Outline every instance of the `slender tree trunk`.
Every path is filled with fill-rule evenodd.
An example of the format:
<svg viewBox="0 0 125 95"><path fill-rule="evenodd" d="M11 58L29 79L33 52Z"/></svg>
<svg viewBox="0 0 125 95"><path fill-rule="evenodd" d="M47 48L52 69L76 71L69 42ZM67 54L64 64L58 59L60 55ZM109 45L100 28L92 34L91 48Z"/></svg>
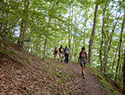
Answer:
<svg viewBox="0 0 125 95"><path fill-rule="evenodd" d="M71 7L70 5L69 17L69 21L68 30L69 31L68 36L68 45L71 50L71 38L70 37L71 33L70 24L70 22L71 24L70 19Z"/></svg>
<svg viewBox="0 0 125 95"><path fill-rule="evenodd" d="M103 35L102 33L102 37L100 49L100 56L99 54L100 58L100 63L101 65L100 70L102 73L103 69L102 71L103 67L103 63L102 56L102 52L103 40Z"/></svg>
<svg viewBox="0 0 125 95"><path fill-rule="evenodd" d="M73 57L73 44L71 48L70 46L70 50L69 59L70 61ZM71 24L74 24L73 23L73 17L74 13L73 6L74 2L72 5L72 20ZM71 31L73 31L73 26L71 25ZM71 36L72 41L71 39L72 43L73 41L73 37Z"/></svg>
<svg viewBox="0 0 125 95"><path fill-rule="evenodd" d="M55 18L55 28L56 28L55 31L55 35L54 46L57 47L56 44L57 39L56 34L57 24L56 23L57 23Z"/></svg>
<svg viewBox="0 0 125 95"><path fill-rule="evenodd" d="M124 52L124 59L122 71L123 71L123 95L125 95L125 49Z"/></svg>
<svg viewBox="0 0 125 95"><path fill-rule="evenodd" d="M121 52L121 48L122 40L122 36L124 28L125 15L125 14L124 12L123 24L122 22L121 31L119 43L119 47L118 58L118 62L116 68L116 73L115 80L117 80L118 72L120 62Z"/></svg>
<svg viewBox="0 0 125 95"><path fill-rule="evenodd" d="M104 71L106 73L106 65L107 65L107 61L108 61L108 55L109 55L110 47L112 42L112 37L113 37L113 34L115 30L115 28L118 22L120 15L119 16L116 22L114 25L111 33L111 35L109 39L109 43L108 46L107 46L107 43L105 47L105 53L104 54L106 55L104 56ZM106 47L108 47L106 48ZM107 41L108 42L108 41ZM106 43L106 42L105 43Z"/></svg>
<svg viewBox="0 0 125 95"><path fill-rule="evenodd" d="M120 15L119 16L116 22L113 27L110 38L109 43L109 45L107 51L107 56L110 50L110 48L112 41L113 34L115 30L115 28L118 22Z"/></svg>
<svg viewBox="0 0 125 95"><path fill-rule="evenodd" d="M31 55L33 52L33 44L31 42Z"/></svg>
<svg viewBox="0 0 125 95"><path fill-rule="evenodd" d="M106 2L104 6L103 14L102 19L102 36L100 49L100 60L101 66L100 70L102 71L103 66L102 53L103 41L103 36L105 35L104 30L104 25L105 21L104 23L105 13L107 2Z"/></svg>
<svg viewBox="0 0 125 95"><path fill-rule="evenodd" d="M9 8L8 3L9 5L8 0L4 1L6 0L1 0L0 3L0 13L2 18L2 16L7 18L8 18L8 13L7 12L3 10L2 12L1 8L2 10L2 6L5 2L6 4L6 8L7 6L9 10ZM0 31L1 33L0 34L6 36L8 36L7 27L8 27L8 23L6 23L0 22L0 26L1 24L0 29L1 27ZM4 15L5 16L3 16L3 15Z"/></svg>
<svg viewBox="0 0 125 95"><path fill-rule="evenodd" d="M72 44L73 42L72 48L72 52L71 50L73 56L74 54L73 50L74 52L74 35L72 38Z"/></svg>
<svg viewBox="0 0 125 95"><path fill-rule="evenodd" d="M27 25L26 27L26 21L23 19L22 18L20 29L20 34L18 42L18 47L19 45L22 49L24 45L24 37ZM27 10L29 6L29 1L28 0L24 0L24 8L23 12L26 13L26 14L28 17Z"/></svg>
<svg viewBox="0 0 125 95"><path fill-rule="evenodd" d="M113 73L114 66L116 57L117 57L117 54L119 45L118 44L116 51L115 56L113 60L112 68L111 73Z"/></svg>
<svg viewBox="0 0 125 95"><path fill-rule="evenodd" d="M37 37L36 41L35 45L36 43L36 55L38 55L38 50L39 42Z"/></svg>
<svg viewBox="0 0 125 95"><path fill-rule="evenodd" d="M24 45L24 36L26 28L26 25L23 19L21 22L20 30L20 34L19 39L17 45L18 43L18 47L19 45L22 49Z"/></svg>
<svg viewBox="0 0 125 95"><path fill-rule="evenodd" d="M104 74L106 74L107 70L106 72L107 67L106 69L107 65L107 64L106 60L107 62L106 58L107 52L108 40L109 40L106 36L104 39L104 58L103 62L104 66L103 69L104 67Z"/></svg>
<svg viewBox="0 0 125 95"><path fill-rule="evenodd" d="M3 31L2 30L3 24L4 23L0 22L0 33L1 35ZM0 8L1 9L2 5L3 0L0 0ZM1 10L0 11L0 14L1 14L2 14L2 10ZM1 15L0 15L0 16L1 19Z"/></svg>
<svg viewBox="0 0 125 95"><path fill-rule="evenodd" d="M0 0L0 9L2 6L3 0ZM2 12L2 10L0 10L0 15ZM0 16L1 18L1 14Z"/></svg>
<svg viewBox="0 0 125 95"><path fill-rule="evenodd" d="M43 56L43 60L46 56L46 54L47 42L48 38L46 34L45 36L44 49ZM49 30L49 28L52 17L50 15L48 22L47 29L47 33ZM55 5L56 1L55 2L54 0L53 5L51 9L51 12L53 12L53 9Z"/></svg>
<svg viewBox="0 0 125 95"><path fill-rule="evenodd" d="M44 45L44 49L43 60L46 56L47 43L48 38L46 34L45 36L45 40ZM51 17L50 17L48 22L47 33L49 30L49 25L51 21Z"/></svg>
<svg viewBox="0 0 125 95"><path fill-rule="evenodd" d="M111 31L111 36L109 38L109 43L108 45L108 40L106 41L105 39L105 43L104 56L104 64L103 62L104 66L104 72L106 75L106 71L108 58L109 53L111 44L112 42L113 33L114 33L116 25L117 25L119 17L118 18L116 22L113 26L112 33ZM119 14L119 16L120 16L120 15Z"/></svg>
<svg viewBox="0 0 125 95"><path fill-rule="evenodd" d="M92 51L93 41L95 33L97 20L98 9L98 5L96 4L95 8L94 19L93 27L90 39L89 44L89 50L88 57L88 61L91 65L91 60L92 56L91 58L92 54Z"/></svg>
<svg viewBox="0 0 125 95"><path fill-rule="evenodd" d="M70 37L71 33L69 33L68 36L68 45L71 51L71 35Z"/></svg>
<svg viewBox="0 0 125 95"><path fill-rule="evenodd" d="M119 64L118 76L119 81L121 78L122 80L122 76L120 75L122 71L121 70L122 66L123 65Z"/></svg>
<svg viewBox="0 0 125 95"><path fill-rule="evenodd" d="M70 16L71 12L71 5L70 8L69 15L69 19L68 32L69 30L68 37L68 46L71 51L71 36L72 28L71 23L73 23L69 20L71 20L71 14ZM71 54L69 54L69 61L71 57Z"/></svg>
<svg viewBox="0 0 125 95"><path fill-rule="evenodd" d="M45 38L44 47L43 58L43 60L46 56L46 52L47 42L47 37Z"/></svg>

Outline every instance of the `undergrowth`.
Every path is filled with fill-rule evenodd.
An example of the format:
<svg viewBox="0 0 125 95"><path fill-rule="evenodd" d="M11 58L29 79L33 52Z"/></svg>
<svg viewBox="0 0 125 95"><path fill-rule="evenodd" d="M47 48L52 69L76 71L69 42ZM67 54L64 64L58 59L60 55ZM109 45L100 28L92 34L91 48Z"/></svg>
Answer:
<svg viewBox="0 0 125 95"><path fill-rule="evenodd" d="M95 68L93 67L91 67L88 65L89 69L90 67L91 69L93 72L104 86L107 88L109 93L106 95L122 95L117 91L113 88L113 87L104 77L102 73Z"/></svg>
<svg viewBox="0 0 125 95"><path fill-rule="evenodd" d="M52 69L46 66L45 68L44 66L44 70L51 73L49 74L52 76L56 75L60 80L59 79L59 83L63 84L61 83L66 83L68 81L72 78L75 78L75 75L71 73L69 74L70 73L66 73L62 71L54 69ZM48 63L59 69L66 69L64 65L60 63L59 62L52 59L46 59Z"/></svg>

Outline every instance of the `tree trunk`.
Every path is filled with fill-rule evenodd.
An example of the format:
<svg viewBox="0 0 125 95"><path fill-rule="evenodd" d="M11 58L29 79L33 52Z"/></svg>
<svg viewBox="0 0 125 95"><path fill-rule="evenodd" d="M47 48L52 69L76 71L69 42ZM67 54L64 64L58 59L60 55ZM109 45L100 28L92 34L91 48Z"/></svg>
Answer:
<svg viewBox="0 0 125 95"><path fill-rule="evenodd" d="M4 1L6 0L1 0L0 3L0 14L4 14L2 15L1 15L0 19L3 15L4 18L8 18L8 14L10 14L5 11L6 10L1 10L4 3L6 3L6 7L9 8L9 4L8 0ZM7 27L8 29L8 23L6 23L0 22L0 34L6 36L8 36Z"/></svg>
<svg viewBox="0 0 125 95"><path fill-rule="evenodd" d="M92 54L92 51L93 41L95 33L97 20L98 9L98 5L96 4L95 8L94 19L93 27L90 39L89 44L89 50L88 57L88 61L91 65L91 60L92 56L91 58Z"/></svg>
<svg viewBox="0 0 125 95"><path fill-rule="evenodd" d="M110 48L112 41L113 34L115 30L115 28L118 22L120 15L119 16L116 22L113 27L110 38L109 37L109 42L108 46L106 45L105 47L106 51L105 49L106 53L105 51L104 62L104 71L106 74L106 67L108 59L108 55L109 55ZM108 42L107 40L105 43ZM107 48L106 49L106 47L107 47Z"/></svg>
<svg viewBox="0 0 125 95"><path fill-rule="evenodd" d="M113 37L113 34L115 30L115 28L118 22L119 16L115 24L113 25L113 28L111 33L111 36L109 37L109 43L108 43L108 40L105 40L105 48L104 48L104 61L103 61L104 63L103 63L104 64L104 73L106 74L107 62L108 61L108 55L109 55L110 47L112 42L112 37ZM119 15L120 16L120 15Z"/></svg>
<svg viewBox="0 0 125 95"><path fill-rule="evenodd" d="M120 62L121 52L121 47L122 41L122 37L124 26L125 17L125 13L124 12L123 24L122 22L121 31L119 43L119 47L118 58L118 62L116 68L116 73L115 80L117 80L118 72Z"/></svg>
<svg viewBox="0 0 125 95"><path fill-rule="evenodd" d="M123 95L125 95L125 49L124 51L124 58L123 67L122 72L123 70Z"/></svg>
<svg viewBox="0 0 125 95"><path fill-rule="evenodd" d="M115 57L114 55L113 61L111 73L113 73L114 66L116 57L117 57L117 54L119 45L118 45L116 50Z"/></svg>
<svg viewBox="0 0 125 95"><path fill-rule="evenodd" d="M56 32L56 28L55 30L55 36L54 43L54 47L57 47L57 41ZM57 21L55 19L55 29L57 26Z"/></svg>
<svg viewBox="0 0 125 95"><path fill-rule="evenodd" d="M48 38L46 34L45 36L46 38L45 39L44 46L43 59L46 57L46 53L47 43ZM47 33L49 30L49 28L52 17L50 15L48 22L47 29ZM51 9L51 12L53 12L54 4L55 6L56 0L54 3L53 1L53 5Z"/></svg>
<svg viewBox="0 0 125 95"><path fill-rule="evenodd" d="M19 39L17 45L18 43L18 47L19 45L22 49L24 45L24 37L26 29L26 21L23 19L22 18L20 29L20 34ZM27 13L26 14L28 17L27 10L29 6L29 1L28 0L24 0L24 8L23 13Z"/></svg>
<svg viewBox="0 0 125 95"><path fill-rule="evenodd" d="M71 32L70 25L70 17L71 9L71 5L70 7L69 11L70 9L69 14L69 20L68 31L69 31L68 36L68 45L71 50L71 40L70 36Z"/></svg>
<svg viewBox="0 0 125 95"><path fill-rule="evenodd" d="M36 45L36 51L35 52L37 56L38 54L38 48L39 44L38 37L37 37L35 45Z"/></svg>
<svg viewBox="0 0 125 95"><path fill-rule="evenodd" d="M3 0L0 0L0 9L2 6ZM1 14L1 9L0 12ZM1 16L1 15L0 14L0 16Z"/></svg>
<svg viewBox="0 0 125 95"><path fill-rule="evenodd" d="M71 35L70 37L71 33L69 31L68 38L68 45L71 51Z"/></svg>
<svg viewBox="0 0 125 95"><path fill-rule="evenodd" d="M43 59L46 57L46 53L47 43L48 38L46 34L45 37L44 48ZM49 25L51 21L51 17L50 17L48 22L47 31L48 33L49 29Z"/></svg>
<svg viewBox="0 0 125 95"><path fill-rule="evenodd" d="M47 42L48 39L47 36L46 36L44 44L44 49L43 56L43 60L46 56L46 54Z"/></svg>
<svg viewBox="0 0 125 95"><path fill-rule="evenodd" d="M69 19L68 32L69 30L68 37L68 46L71 51L71 35L72 29L72 25L69 24L73 23L69 20L71 20L71 16L70 13L72 13L74 11L71 12L71 5L70 7L69 11L70 9L69 13ZM71 57L71 54L69 54L69 61Z"/></svg>
<svg viewBox="0 0 125 95"><path fill-rule="evenodd" d="M0 34L2 34L2 24L4 23L0 22ZM2 6L2 4L3 0L0 0L0 10ZM2 15L2 10L1 10L0 11L0 15L1 13ZM0 16L1 19L1 15Z"/></svg>
<svg viewBox="0 0 125 95"><path fill-rule="evenodd" d="M110 46L111 46L113 34L115 30L115 28L118 22L120 15L119 16L116 22L113 27L110 38L109 43L108 49L107 52L107 56L110 50Z"/></svg>
<svg viewBox="0 0 125 95"><path fill-rule="evenodd" d="M22 49L24 45L24 36L26 28L26 23L25 25L24 20L22 20L21 23L20 30L20 34L19 39L17 45L18 43L18 47L19 45Z"/></svg>
<svg viewBox="0 0 125 95"><path fill-rule="evenodd" d="M100 49L100 62L101 64L100 71L102 71L103 66L102 53L103 40L103 36L105 35L104 30L104 23L105 13L107 2L106 2L104 6L103 14L102 19L102 36Z"/></svg>

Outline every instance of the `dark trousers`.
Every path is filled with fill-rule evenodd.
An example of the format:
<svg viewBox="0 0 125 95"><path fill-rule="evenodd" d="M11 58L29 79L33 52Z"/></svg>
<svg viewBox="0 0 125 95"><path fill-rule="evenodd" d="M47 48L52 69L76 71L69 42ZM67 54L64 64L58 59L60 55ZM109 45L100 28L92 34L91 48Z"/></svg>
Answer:
<svg viewBox="0 0 125 95"><path fill-rule="evenodd" d="M65 54L65 62L68 63L68 60L69 54Z"/></svg>

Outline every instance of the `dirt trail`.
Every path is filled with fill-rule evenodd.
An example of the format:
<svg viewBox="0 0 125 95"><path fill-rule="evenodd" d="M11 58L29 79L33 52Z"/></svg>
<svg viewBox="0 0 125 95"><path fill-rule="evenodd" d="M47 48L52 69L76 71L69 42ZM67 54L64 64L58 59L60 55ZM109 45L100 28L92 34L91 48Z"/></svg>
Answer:
<svg viewBox="0 0 125 95"><path fill-rule="evenodd" d="M76 82L75 86L81 90L82 90L82 93L77 94L80 95L108 95L105 93L107 93L106 89L100 82L96 77L96 76L92 74L92 71L88 68L86 68L86 72L85 79L83 79L81 73L81 69L80 65L72 63L70 63L66 66L68 66L68 68L72 69L77 76L78 81Z"/></svg>

